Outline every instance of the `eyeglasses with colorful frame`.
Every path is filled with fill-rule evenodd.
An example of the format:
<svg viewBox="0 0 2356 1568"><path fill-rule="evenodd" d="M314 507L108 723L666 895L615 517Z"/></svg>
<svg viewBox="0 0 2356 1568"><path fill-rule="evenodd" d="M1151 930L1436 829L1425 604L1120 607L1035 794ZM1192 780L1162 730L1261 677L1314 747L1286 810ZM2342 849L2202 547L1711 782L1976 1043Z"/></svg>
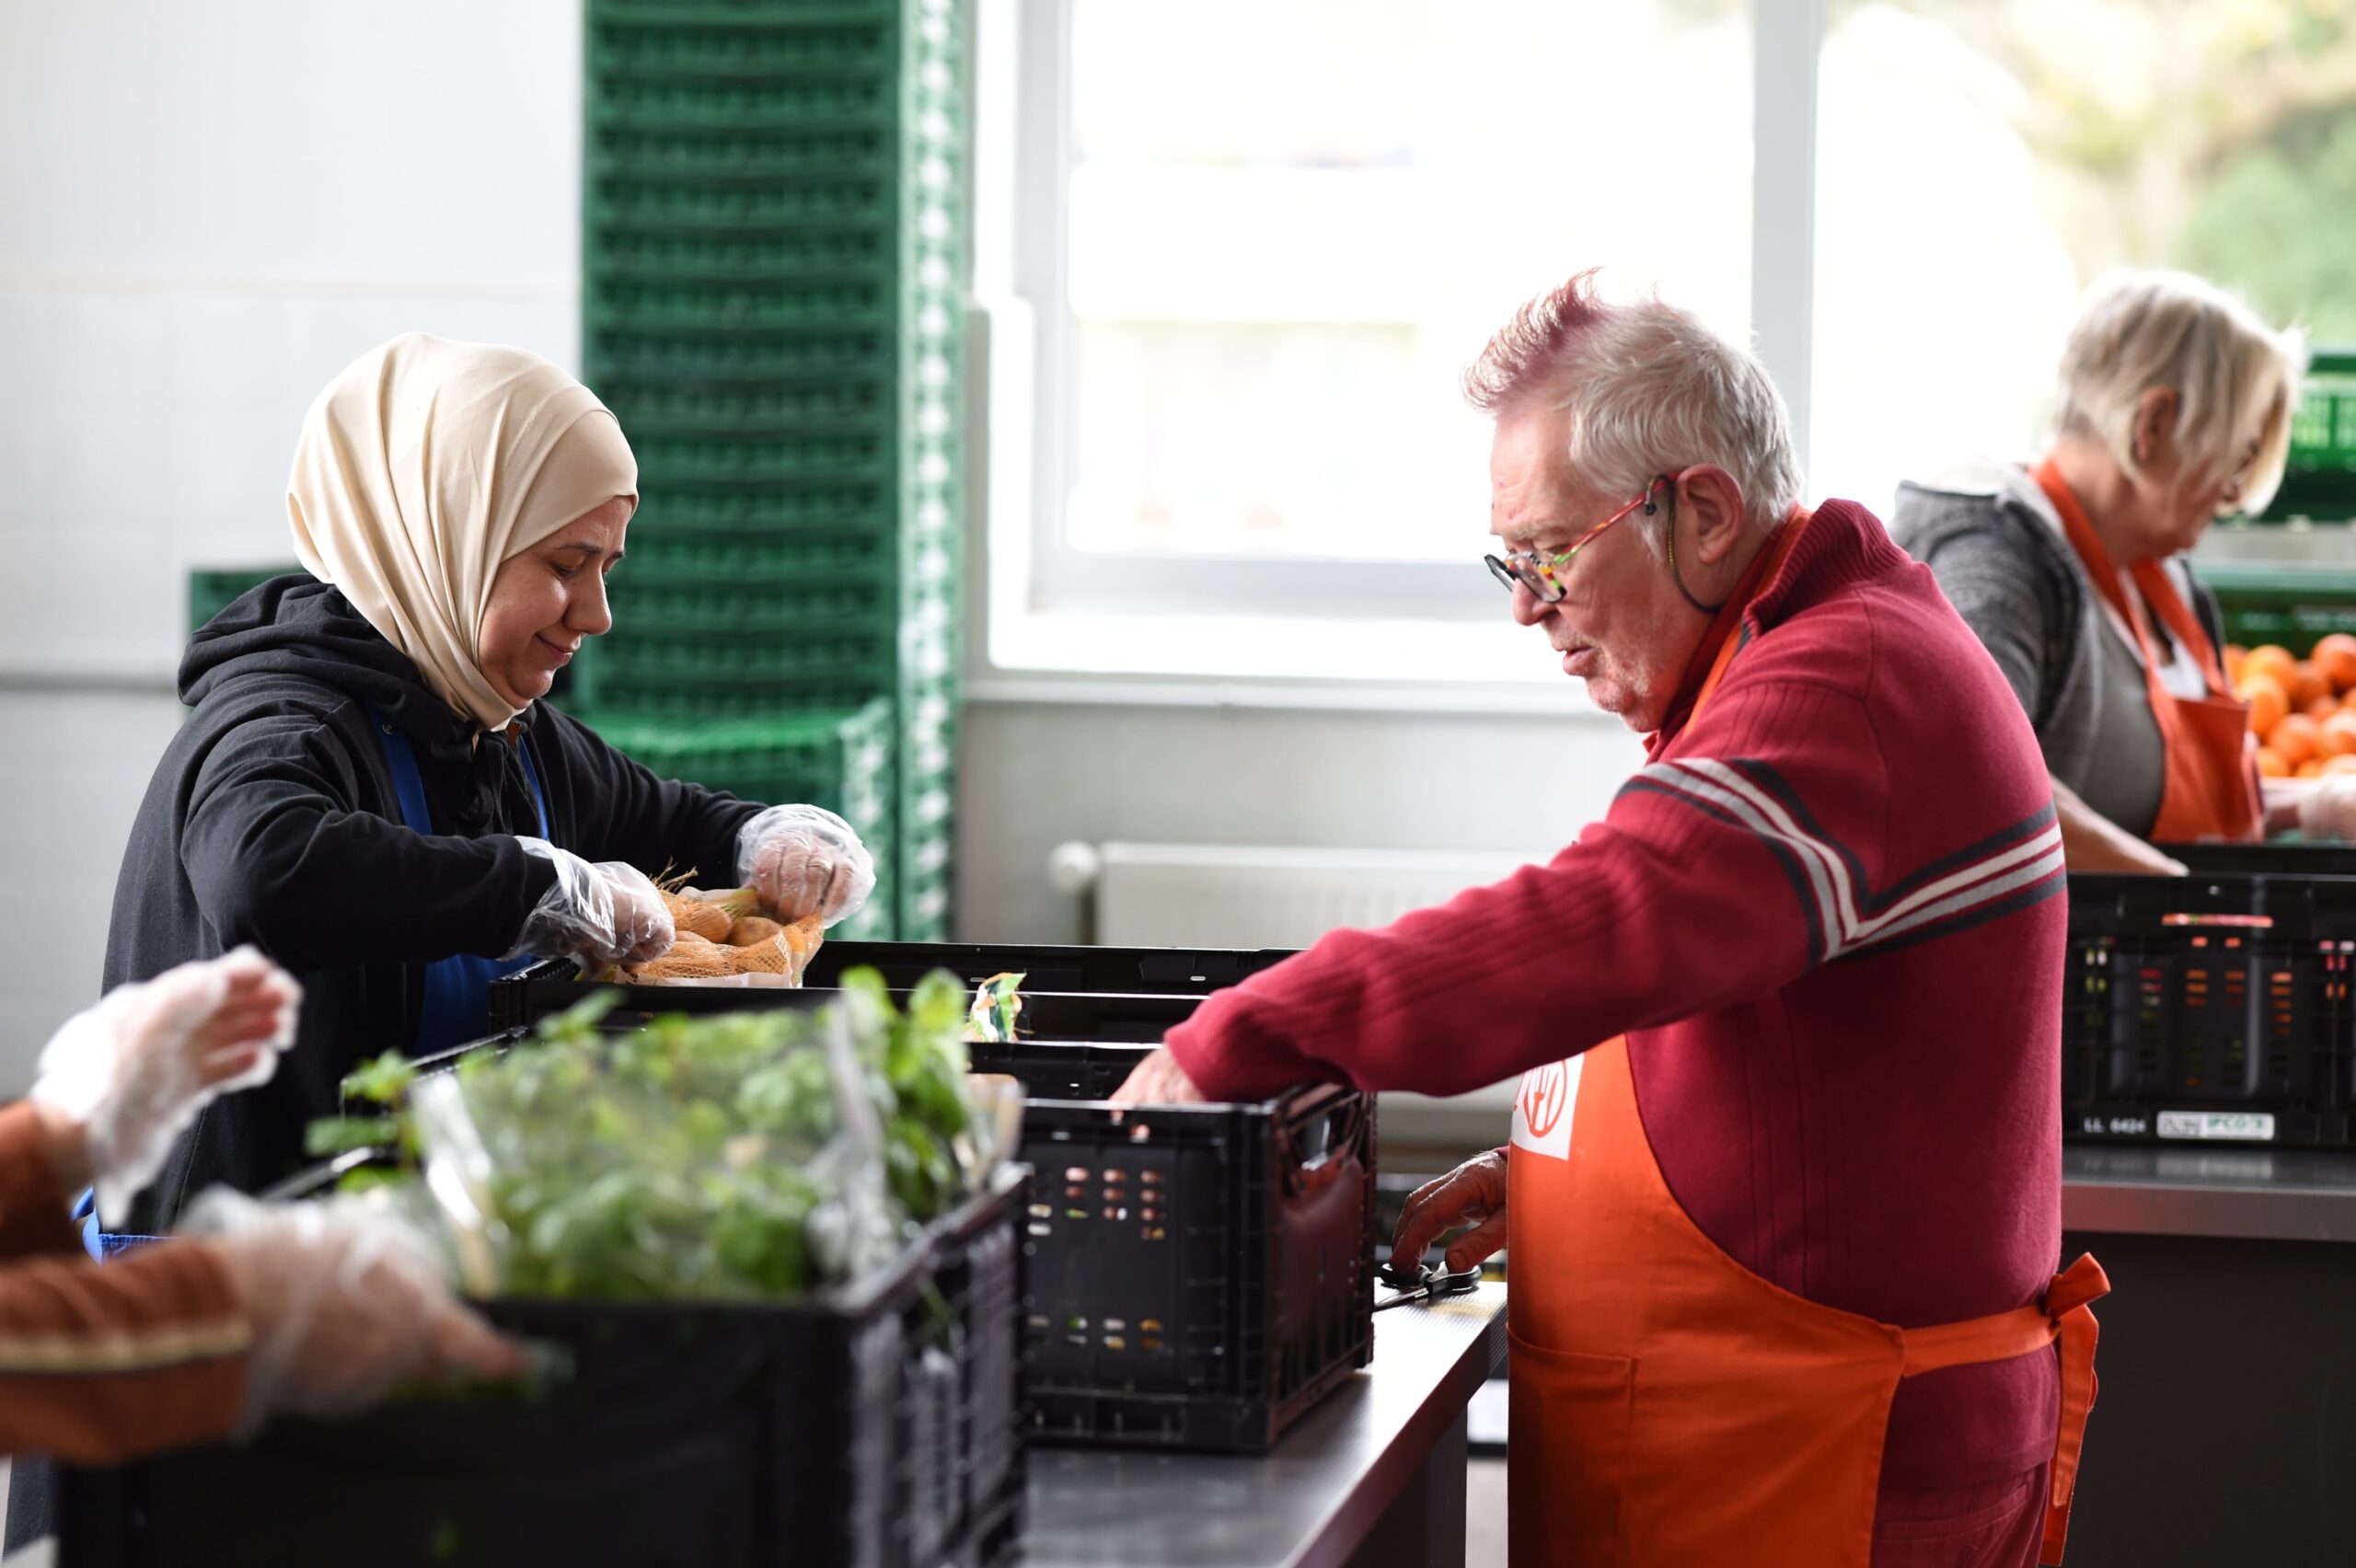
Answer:
<svg viewBox="0 0 2356 1568"><path fill-rule="evenodd" d="M1658 505L1653 498L1656 490L1675 483L1668 475L1657 475L1647 485L1644 492L1588 530L1559 553L1550 556L1530 551L1510 552L1502 558L1489 554L1483 557L1490 571L1509 592L1517 586L1528 588L1542 603L1558 603L1567 591L1561 580L1569 563L1578 552L1616 524L1639 510L1648 516L1657 513Z"/></svg>

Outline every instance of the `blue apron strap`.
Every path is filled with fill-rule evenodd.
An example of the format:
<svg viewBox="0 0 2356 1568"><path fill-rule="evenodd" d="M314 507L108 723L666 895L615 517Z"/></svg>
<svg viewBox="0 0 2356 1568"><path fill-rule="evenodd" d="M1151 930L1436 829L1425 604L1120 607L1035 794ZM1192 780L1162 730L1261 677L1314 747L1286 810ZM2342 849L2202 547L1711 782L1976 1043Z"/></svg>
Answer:
<svg viewBox="0 0 2356 1568"><path fill-rule="evenodd" d="M364 705L388 765L404 824L414 832L426 836L433 835L432 818L413 749L409 739L371 705Z"/></svg>
<svg viewBox="0 0 2356 1568"><path fill-rule="evenodd" d="M160 1237L126 1233L112 1233L102 1230L95 1207L95 1189L86 1189L75 1198L70 1216L78 1224L84 1248L94 1260L103 1262L124 1252L164 1239Z"/></svg>
<svg viewBox="0 0 2356 1568"><path fill-rule="evenodd" d="M534 758L532 744L527 735L520 738L518 749L539 824L540 837L552 843L549 834L547 806L538 771Z"/></svg>
<svg viewBox="0 0 2356 1568"><path fill-rule="evenodd" d="M488 987L491 980L523 968L534 961L530 954L509 960L461 953L429 963L425 968L419 1024L414 1043L416 1054L429 1054L484 1038L490 1032ZM410 742L371 706L367 710L385 755L405 824L421 835L431 836L433 830L421 774ZM546 799L527 739L519 747L542 838L549 837Z"/></svg>

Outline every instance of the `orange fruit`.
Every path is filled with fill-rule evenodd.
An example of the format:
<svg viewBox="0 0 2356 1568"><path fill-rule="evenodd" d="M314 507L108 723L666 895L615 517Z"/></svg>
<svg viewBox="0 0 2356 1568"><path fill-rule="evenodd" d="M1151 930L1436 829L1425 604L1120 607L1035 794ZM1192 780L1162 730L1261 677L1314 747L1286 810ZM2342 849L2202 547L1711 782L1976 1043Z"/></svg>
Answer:
<svg viewBox="0 0 2356 1568"><path fill-rule="evenodd" d="M2222 661L2223 670L2229 686L2238 685L2248 651L2237 644L2228 643L2222 649Z"/></svg>
<svg viewBox="0 0 2356 1568"><path fill-rule="evenodd" d="M2281 684L2287 695L2294 681L2297 660L2287 649L2276 644L2266 644L2252 649L2242 663L2241 678L2245 681L2260 674L2269 675Z"/></svg>
<svg viewBox="0 0 2356 1568"><path fill-rule="evenodd" d="M2291 776L2292 768L2281 754L2269 747L2261 746L2257 751L2257 763L2261 776L2268 778L2282 778Z"/></svg>
<svg viewBox="0 0 2356 1568"><path fill-rule="evenodd" d="M2327 756L2356 753L2356 713L2343 711L2319 725L2319 755Z"/></svg>
<svg viewBox="0 0 2356 1568"><path fill-rule="evenodd" d="M2311 778L2321 776L2325 765L2321 759L2311 759L2298 766L2292 776L2303 778Z"/></svg>
<svg viewBox="0 0 2356 1568"><path fill-rule="evenodd" d="M2312 661L2336 692L2343 692L2356 686L2356 637L2346 633L2330 633L2319 639L2311 656Z"/></svg>
<svg viewBox="0 0 2356 1568"><path fill-rule="evenodd" d="M2316 720L2304 713L2294 712L2282 719L2265 737L2264 746L2274 751L2290 768L2318 755L2321 749L2320 726Z"/></svg>
<svg viewBox="0 0 2356 1568"><path fill-rule="evenodd" d="M2252 732L2261 737L2269 736L2290 712L2290 703L2284 686L2269 674L2246 674L2235 691L2236 697L2250 708L2249 726Z"/></svg>
<svg viewBox="0 0 2356 1568"><path fill-rule="evenodd" d="M2342 709L2339 698L2327 696L2316 699L2304 710L2310 717L2315 719L2319 723L2336 715Z"/></svg>
<svg viewBox="0 0 2356 1568"><path fill-rule="evenodd" d="M2342 754L2322 759L2319 771L2325 776L2346 773L2356 773L2356 755Z"/></svg>
<svg viewBox="0 0 2356 1568"><path fill-rule="evenodd" d="M2293 667L2293 678L2289 693L2293 709L2303 711L2319 698L2331 695L2334 689L2317 666L2312 661L2297 661Z"/></svg>

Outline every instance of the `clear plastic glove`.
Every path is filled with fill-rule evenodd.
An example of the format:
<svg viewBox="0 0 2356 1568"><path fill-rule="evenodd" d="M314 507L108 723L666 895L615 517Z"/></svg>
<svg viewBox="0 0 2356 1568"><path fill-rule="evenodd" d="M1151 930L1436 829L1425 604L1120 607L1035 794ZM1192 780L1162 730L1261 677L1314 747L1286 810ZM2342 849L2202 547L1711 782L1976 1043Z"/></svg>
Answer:
<svg viewBox="0 0 2356 1568"><path fill-rule="evenodd" d="M755 889L766 910L786 924L817 912L829 928L859 913L872 895L876 881L872 859L849 824L831 812L809 804L768 807L746 822L738 837L738 880Z"/></svg>
<svg viewBox="0 0 2356 1568"><path fill-rule="evenodd" d="M293 1039L302 990L293 977L248 946L219 958L182 965L147 982L123 985L64 1026L42 1051L30 1097L44 1111L78 1128L101 1216L118 1218L156 1174L177 1137L215 1097L266 1081Z"/></svg>
<svg viewBox="0 0 2356 1568"><path fill-rule="evenodd" d="M644 963L669 951L676 940L673 918L657 890L645 873L624 862L592 863L538 838L518 837L523 848L553 863L557 878L525 922L513 955L581 956L596 964Z"/></svg>
<svg viewBox="0 0 2356 1568"><path fill-rule="evenodd" d="M1507 1244L1507 1156L1495 1149L1465 1162L1454 1170L1417 1189L1408 1197L1394 1232L1390 1264L1394 1270L1408 1274L1420 1267L1425 1252L1437 1238L1449 1230L1469 1227L1446 1251L1448 1270L1458 1273L1476 1265Z"/></svg>
<svg viewBox="0 0 2356 1568"><path fill-rule="evenodd" d="M213 1188L193 1204L182 1233L221 1258L253 1332L240 1433L248 1435L273 1415L289 1412L321 1417L349 1414L376 1403L399 1382L453 1378L510 1378L524 1372L522 1348L453 1297L425 1238L392 1213L351 1197L286 1205L265 1205L225 1188Z"/></svg>
<svg viewBox="0 0 2356 1568"><path fill-rule="evenodd" d="M2299 803L2298 817L2301 833L2309 839L2356 840L2356 774L2336 773L2318 778Z"/></svg>

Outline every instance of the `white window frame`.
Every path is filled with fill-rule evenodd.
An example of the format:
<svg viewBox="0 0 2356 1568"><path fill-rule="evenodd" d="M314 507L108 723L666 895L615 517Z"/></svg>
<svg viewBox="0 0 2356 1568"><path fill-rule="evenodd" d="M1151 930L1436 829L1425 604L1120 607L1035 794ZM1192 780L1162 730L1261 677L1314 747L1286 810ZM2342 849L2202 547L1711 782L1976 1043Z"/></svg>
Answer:
<svg viewBox="0 0 2356 1568"><path fill-rule="evenodd" d="M1459 689L1496 684L1484 675L1455 674L1448 652L1502 618L1496 584L1471 559L1458 571L1432 562L1083 551L1068 545L1065 506L1072 444L1072 322L1068 306L1072 0L978 0L976 306L971 375L976 447L969 688L976 698L1054 697L1082 668L1073 696L1103 692L1108 680L1161 682L1161 700L1189 677L1216 679L1221 700L1237 700L1238 685L1306 678L1284 651L1333 631L1337 621L1380 624L1389 643L1423 641L1429 651L1406 650L1403 663L1440 673L1418 685ZM1789 404L1797 450L1806 465L1812 322L1817 62L1823 37L1824 0L1754 0L1751 316L1757 349ZM1254 673L1189 663L1184 649L1235 643L1264 650ZM1396 671L1320 684L1399 688ZM1526 682L1511 681L1505 701L1527 704ZM1364 691L1338 699L1353 707L1385 698ZM1544 669L1558 695L1570 685Z"/></svg>

